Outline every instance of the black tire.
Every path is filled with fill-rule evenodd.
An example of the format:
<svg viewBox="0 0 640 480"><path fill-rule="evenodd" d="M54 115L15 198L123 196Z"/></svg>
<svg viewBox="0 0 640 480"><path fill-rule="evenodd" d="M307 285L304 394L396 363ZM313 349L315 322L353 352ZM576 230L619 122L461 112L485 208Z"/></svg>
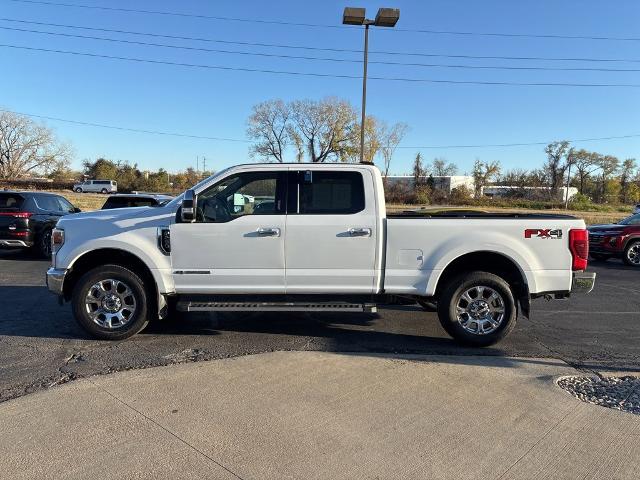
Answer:
<svg viewBox="0 0 640 480"><path fill-rule="evenodd" d="M83 193L83 192L82 188L79 187L75 189L75 192L78 193Z"/></svg>
<svg viewBox="0 0 640 480"><path fill-rule="evenodd" d="M71 304L74 316L82 328L96 338L106 340L122 340L130 337L138 333L146 327L149 322L149 310L147 303L149 295L144 286L143 280L134 272L124 267L117 265L105 265L94 268L83 275L74 287ZM133 311L122 325L109 328L98 324L89 314L89 307L85 302L91 288L99 282L108 282L108 280L115 280L129 287L134 303Z"/></svg>
<svg viewBox="0 0 640 480"><path fill-rule="evenodd" d="M38 256L45 258L51 258L51 240L52 228L47 228L43 230L38 238L36 246Z"/></svg>
<svg viewBox="0 0 640 480"><path fill-rule="evenodd" d="M106 188L103 188L101 191L102 194L107 194L108 192Z"/></svg>
<svg viewBox="0 0 640 480"><path fill-rule="evenodd" d="M629 242L625 248L624 253L622 258L625 264L635 267L640 267L640 240L635 240Z"/></svg>
<svg viewBox="0 0 640 480"><path fill-rule="evenodd" d="M508 335L516 325L517 317L517 306L510 288L506 281L497 275L486 272L476 271L460 275L451 280L444 286L438 301L438 316L443 327L454 340L462 345L478 347L485 347L495 344ZM462 322L458 321L457 308L459 302L463 301L462 297L465 292L480 286L486 287L498 294L502 302L503 313L501 320L493 330L488 333L476 333L468 331L475 322L478 331L483 328L486 321L477 322L468 314L462 314L467 320L466 324L468 328L463 327ZM484 291L489 294L489 289Z"/></svg>
<svg viewBox="0 0 640 480"><path fill-rule="evenodd" d="M590 256L593 260L598 261L606 261L610 259L611 257L610 255L594 253L590 253Z"/></svg>

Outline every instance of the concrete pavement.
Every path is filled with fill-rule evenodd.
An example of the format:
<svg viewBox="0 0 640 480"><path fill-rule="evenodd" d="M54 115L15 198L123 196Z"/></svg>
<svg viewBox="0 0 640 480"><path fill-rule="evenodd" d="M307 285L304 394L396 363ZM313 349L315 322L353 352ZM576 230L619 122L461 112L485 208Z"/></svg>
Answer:
<svg viewBox="0 0 640 480"><path fill-rule="evenodd" d="M229 359L138 370L84 379L0 404L0 471L4 478L206 478L279 479L288 478L349 479L364 478L395 479L521 479L542 478L633 479L640 470L640 417L582 403L555 386L556 378L577 373L560 360L462 356L402 356L308 352L275 352Z"/></svg>

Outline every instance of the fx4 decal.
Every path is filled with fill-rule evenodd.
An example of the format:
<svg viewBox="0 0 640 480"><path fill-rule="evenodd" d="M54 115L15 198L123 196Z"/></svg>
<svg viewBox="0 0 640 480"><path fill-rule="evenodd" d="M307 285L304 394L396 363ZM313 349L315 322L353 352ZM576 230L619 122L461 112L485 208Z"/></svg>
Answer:
<svg viewBox="0 0 640 480"><path fill-rule="evenodd" d="M528 239L533 237L535 238L552 239L562 239L562 229L525 229L524 233L524 237Z"/></svg>

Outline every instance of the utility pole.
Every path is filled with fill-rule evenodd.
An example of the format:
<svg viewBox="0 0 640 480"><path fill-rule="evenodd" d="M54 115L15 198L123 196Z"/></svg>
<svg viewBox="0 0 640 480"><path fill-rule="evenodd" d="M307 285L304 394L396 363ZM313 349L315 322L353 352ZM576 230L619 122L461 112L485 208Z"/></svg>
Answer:
<svg viewBox="0 0 640 480"><path fill-rule="evenodd" d="M365 131L366 111L367 81L368 51L368 44L369 26L372 25L382 27L394 27L399 19L400 12L399 9L389 8L380 8L377 13L375 20L365 18L365 8L345 7L343 15L343 24L350 25L364 26L364 47L363 70L362 104L361 113L360 152L360 162L365 164L364 157Z"/></svg>
<svg viewBox="0 0 640 480"><path fill-rule="evenodd" d="M203 171L203 176L205 175L206 169L206 157L203 156L203 168L202 173Z"/></svg>

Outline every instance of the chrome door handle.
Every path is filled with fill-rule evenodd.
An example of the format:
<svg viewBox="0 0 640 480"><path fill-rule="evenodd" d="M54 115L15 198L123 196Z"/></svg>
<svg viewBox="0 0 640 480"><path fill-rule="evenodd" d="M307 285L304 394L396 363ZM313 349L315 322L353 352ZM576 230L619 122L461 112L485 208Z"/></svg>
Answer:
<svg viewBox="0 0 640 480"><path fill-rule="evenodd" d="M371 228L350 228L349 231L350 236L355 237L370 237L372 233L372 232Z"/></svg>
<svg viewBox="0 0 640 480"><path fill-rule="evenodd" d="M279 237L280 235L280 229L278 228L269 228L261 227L257 229L258 236L262 236L266 237L268 236L275 237Z"/></svg>

